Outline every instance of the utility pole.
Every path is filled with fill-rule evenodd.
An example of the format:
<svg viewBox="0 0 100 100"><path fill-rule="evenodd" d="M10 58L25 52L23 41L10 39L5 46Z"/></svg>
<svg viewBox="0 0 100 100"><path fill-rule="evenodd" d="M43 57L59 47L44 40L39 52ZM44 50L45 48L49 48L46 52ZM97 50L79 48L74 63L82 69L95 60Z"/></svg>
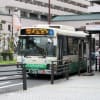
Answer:
<svg viewBox="0 0 100 100"><path fill-rule="evenodd" d="M50 0L48 0L48 23L50 26L51 22L51 13L50 6L51 8L50 3L51 3Z"/></svg>

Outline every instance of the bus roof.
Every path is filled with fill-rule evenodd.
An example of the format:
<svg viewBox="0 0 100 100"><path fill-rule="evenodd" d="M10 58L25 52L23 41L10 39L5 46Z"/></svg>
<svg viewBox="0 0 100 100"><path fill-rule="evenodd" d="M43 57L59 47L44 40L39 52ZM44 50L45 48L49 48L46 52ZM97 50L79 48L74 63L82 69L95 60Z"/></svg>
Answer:
<svg viewBox="0 0 100 100"><path fill-rule="evenodd" d="M67 30L75 31L75 28L72 26L65 25L53 24L48 25L50 24L39 24L37 25L33 25L33 27L37 27L48 28L54 28L58 29Z"/></svg>
<svg viewBox="0 0 100 100"><path fill-rule="evenodd" d="M86 37L88 34L82 31L75 31L63 30L57 30L57 34L62 35L70 36L77 37Z"/></svg>
<svg viewBox="0 0 100 100"><path fill-rule="evenodd" d="M82 31L78 31L70 30L65 30L57 28L46 27L42 26L44 27L39 26L37 27L24 27L21 29L32 28L40 28L49 29L53 29L55 33L54 36L58 35L56 34L61 35L69 36L78 37L86 37L88 34Z"/></svg>
<svg viewBox="0 0 100 100"><path fill-rule="evenodd" d="M48 25L50 24L37 24L39 25L35 25L35 27L42 28L51 28L55 30L59 30L57 32L57 34L59 34L70 36L81 37L86 37L88 34L82 31L75 31L75 28L71 26L66 25L52 24ZM60 33L60 31L61 31L61 32Z"/></svg>

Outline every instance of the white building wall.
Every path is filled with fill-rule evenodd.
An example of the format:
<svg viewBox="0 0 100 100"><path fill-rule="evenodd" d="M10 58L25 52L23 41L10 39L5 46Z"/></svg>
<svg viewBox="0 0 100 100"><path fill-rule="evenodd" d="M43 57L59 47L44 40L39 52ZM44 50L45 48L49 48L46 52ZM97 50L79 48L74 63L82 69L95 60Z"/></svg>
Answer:
<svg viewBox="0 0 100 100"><path fill-rule="evenodd" d="M47 24L49 22L45 21L37 20L23 19L24 18L21 19L22 27L27 27L32 26L38 24Z"/></svg>
<svg viewBox="0 0 100 100"><path fill-rule="evenodd" d="M41 24L47 24L48 22L47 21L43 21L39 20L29 19L21 18L20 21L21 19L21 23L22 27L31 27L32 25ZM0 15L0 20L3 20L7 23L3 24L3 29L5 29L1 31L1 33L4 32L8 32L8 26L7 28L8 24L12 25L12 16L8 16Z"/></svg>
<svg viewBox="0 0 100 100"><path fill-rule="evenodd" d="M52 4L56 4L58 7L60 5L62 7L69 8L73 9L74 7L74 10L82 11L83 12L87 12L86 9L87 8L84 8L74 5L66 3L59 1L55 0L51 0L50 4L51 3ZM78 0L71 0L77 2L78 2L82 4L90 5L90 3L86 1L84 3L84 0L81 0L81 3L80 0L76 1ZM43 2L45 3L48 3L48 0L38 0Z"/></svg>
<svg viewBox="0 0 100 100"><path fill-rule="evenodd" d="M0 3L1 6L2 4L2 7L12 7L16 8L14 7L21 9L23 9L31 11L35 11L44 13L48 13L48 7L45 7L36 5L23 2L16 1L14 0L10 0L10 2L7 1L9 0L1 0ZM70 4L55 0L51 0L51 4L56 5L61 7L70 8L74 10L83 12L87 12L86 8L87 10L87 8L80 7L75 5ZM51 8L51 13L55 15L56 14L57 15L61 14L61 15L65 14L63 15L68 14L73 14L75 13L64 11L62 11L54 9ZM77 1L73 0L72 1L78 2L82 4L84 4L88 6L91 4L87 1L83 2L85 0L81 0L81 3L80 0ZM44 3L48 3L48 0L38 0L36 1L40 1Z"/></svg>
<svg viewBox="0 0 100 100"><path fill-rule="evenodd" d="M49 8L40 6L27 3L27 4L23 2L16 1L12 0L10 0L10 2L7 1L9 0L5 0L2 2L0 3L4 3L4 6L7 7L11 7L16 8L14 7L21 9L25 9L31 11L41 12L45 14L46 13L48 13L48 9ZM51 13L54 14L58 15L61 14L61 15L64 14L75 14L73 13L67 12L54 9L51 9ZM38 0L40 1L42 0ZM54 2L54 1L53 0L53 2Z"/></svg>
<svg viewBox="0 0 100 100"><path fill-rule="evenodd" d="M96 5L88 7L88 12L92 13L96 13L100 12L100 5Z"/></svg>
<svg viewBox="0 0 100 100"><path fill-rule="evenodd" d="M90 1L89 3L88 0L71 0L73 1L77 2L76 1L79 3L87 5L90 5Z"/></svg>

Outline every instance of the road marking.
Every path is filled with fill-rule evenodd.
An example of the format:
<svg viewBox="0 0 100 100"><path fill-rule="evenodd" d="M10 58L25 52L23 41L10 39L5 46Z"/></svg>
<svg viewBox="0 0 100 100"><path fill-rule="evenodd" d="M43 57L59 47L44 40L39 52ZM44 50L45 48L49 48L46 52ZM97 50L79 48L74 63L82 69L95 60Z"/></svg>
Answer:
<svg viewBox="0 0 100 100"><path fill-rule="evenodd" d="M6 82L4 82L0 83L0 85L4 85L12 82L8 81Z"/></svg>
<svg viewBox="0 0 100 100"><path fill-rule="evenodd" d="M17 83L19 84L15 84L4 86L0 87L0 89L4 88L8 88L13 86L22 85L24 83Z"/></svg>
<svg viewBox="0 0 100 100"><path fill-rule="evenodd" d="M0 77L0 80L9 78L7 77Z"/></svg>

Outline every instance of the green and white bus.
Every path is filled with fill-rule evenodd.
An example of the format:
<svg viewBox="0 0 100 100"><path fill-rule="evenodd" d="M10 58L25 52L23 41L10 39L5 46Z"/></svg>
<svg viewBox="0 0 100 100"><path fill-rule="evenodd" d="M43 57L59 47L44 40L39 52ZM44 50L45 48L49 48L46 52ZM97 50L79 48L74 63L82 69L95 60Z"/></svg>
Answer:
<svg viewBox="0 0 100 100"><path fill-rule="evenodd" d="M51 63L52 61L61 60L71 61L70 68L70 73L73 73L78 71L79 64L78 59L80 57L84 57L85 54L86 56L86 38L87 34L83 32L79 32L74 30L75 29L69 26L67 27L63 27L63 29L60 28L60 26L53 26L45 25L45 28L44 26L26 27L21 29L20 31L18 45L18 50L17 63L24 63L26 68L29 75L36 74L51 74ZM86 69L86 67L84 63L83 65L83 69ZM57 65L56 63L54 67L57 67ZM55 69L55 72L57 75L56 71ZM65 63L67 63L66 61Z"/></svg>

